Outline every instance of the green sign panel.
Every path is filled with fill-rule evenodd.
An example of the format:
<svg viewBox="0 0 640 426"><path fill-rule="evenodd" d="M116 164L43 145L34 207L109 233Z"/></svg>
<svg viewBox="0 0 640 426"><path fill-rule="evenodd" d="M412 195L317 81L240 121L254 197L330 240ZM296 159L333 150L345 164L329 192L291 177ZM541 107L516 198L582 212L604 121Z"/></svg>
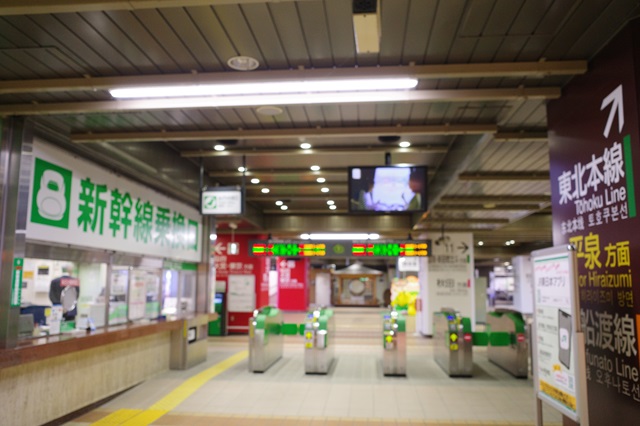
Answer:
<svg viewBox="0 0 640 426"><path fill-rule="evenodd" d="M32 202L31 221L35 223L67 229L69 226L69 218L72 177L72 171L61 167L36 157L34 165L34 179L32 197Z"/></svg>
<svg viewBox="0 0 640 426"><path fill-rule="evenodd" d="M12 280L11 303L11 307L20 307L21 301L21 292L23 272L23 258L15 258L13 263Z"/></svg>

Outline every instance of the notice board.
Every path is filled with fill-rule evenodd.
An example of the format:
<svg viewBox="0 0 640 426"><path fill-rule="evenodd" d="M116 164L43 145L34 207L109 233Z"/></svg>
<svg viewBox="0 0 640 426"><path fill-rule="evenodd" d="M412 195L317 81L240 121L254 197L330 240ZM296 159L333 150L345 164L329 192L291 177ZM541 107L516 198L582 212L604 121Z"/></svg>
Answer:
<svg viewBox="0 0 640 426"><path fill-rule="evenodd" d="M575 249L571 246L564 245L548 249L532 252L534 290L533 357L534 387L538 401L544 401L574 421L584 423L586 397L585 399L586 378L584 374L584 351L580 350L583 343L580 339L582 335L578 314Z"/></svg>

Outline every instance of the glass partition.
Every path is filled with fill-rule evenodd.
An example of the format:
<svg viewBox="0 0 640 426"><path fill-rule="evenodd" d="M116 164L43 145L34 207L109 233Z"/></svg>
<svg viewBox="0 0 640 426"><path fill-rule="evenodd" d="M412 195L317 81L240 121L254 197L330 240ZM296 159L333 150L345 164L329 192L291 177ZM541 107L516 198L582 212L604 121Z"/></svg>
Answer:
<svg viewBox="0 0 640 426"><path fill-rule="evenodd" d="M114 266L111 271L110 284L110 291L108 323L110 325L114 325L126 323L128 318L128 308L127 303L130 271L128 267Z"/></svg>
<svg viewBox="0 0 640 426"><path fill-rule="evenodd" d="M195 313L196 301L196 294L197 284L196 286L197 275L195 271L188 271L184 270L180 271L181 291L180 303L182 314L191 314Z"/></svg>

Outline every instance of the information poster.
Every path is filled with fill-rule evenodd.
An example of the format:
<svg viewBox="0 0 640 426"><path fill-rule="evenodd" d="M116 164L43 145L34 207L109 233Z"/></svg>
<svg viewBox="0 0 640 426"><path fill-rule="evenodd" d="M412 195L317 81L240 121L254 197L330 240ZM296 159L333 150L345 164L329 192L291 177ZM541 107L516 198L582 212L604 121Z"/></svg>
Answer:
<svg viewBox="0 0 640 426"><path fill-rule="evenodd" d="M551 403L562 412L577 420L577 406L576 355L575 331L573 327L575 311L573 301L573 280L571 252L565 246L547 255L536 255L533 262L535 304L534 327L534 374L535 386L539 396Z"/></svg>
<svg viewBox="0 0 640 426"><path fill-rule="evenodd" d="M419 318L422 323L419 329L421 333L432 336L433 320L434 312L440 311L444 307L452 308L460 312L463 317L469 317L475 327L475 294L474 289L473 238L471 233L447 233L436 238L430 236L433 242L432 247L432 256L428 258L425 279L425 274L419 272L421 299L416 308L424 311Z"/></svg>
<svg viewBox="0 0 640 426"><path fill-rule="evenodd" d="M640 273L637 260L640 255L640 223L637 213L637 190L640 186L640 138L638 101L640 94L637 41L640 36L640 21L635 20L623 29L590 63L586 74L577 77L564 87L562 97L549 103L548 110L550 161L554 245L571 244L575 246L577 257L577 277L580 311L575 313L584 329L589 416L590 425L637 425L640 411Z"/></svg>
<svg viewBox="0 0 640 426"><path fill-rule="evenodd" d="M132 271L131 276L131 281L129 285L128 304L128 319L132 321L144 318L146 311L146 277L144 271Z"/></svg>
<svg viewBox="0 0 640 426"><path fill-rule="evenodd" d="M256 309L255 302L255 275L228 275L228 310L231 312L247 313L252 312Z"/></svg>

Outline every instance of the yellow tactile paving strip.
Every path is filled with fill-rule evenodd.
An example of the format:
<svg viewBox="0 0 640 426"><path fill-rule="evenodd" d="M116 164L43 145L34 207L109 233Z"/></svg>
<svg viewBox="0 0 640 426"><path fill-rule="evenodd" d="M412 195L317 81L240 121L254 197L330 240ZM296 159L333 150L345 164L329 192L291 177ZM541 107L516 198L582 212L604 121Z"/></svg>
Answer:
<svg viewBox="0 0 640 426"><path fill-rule="evenodd" d="M167 426L203 426L207 425L236 426L360 426L408 426L413 425L430 426L533 426L533 423L521 422L479 421L472 422L439 420L407 419L399 419L395 420L368 418L311 417L246 416L240 415L171 414L167 413L151 423L146 423L142 417L135 417L129 420L130 423L99 423L103 424L121 424ZM115 420L115 413L109 414L105 412L99 413L95 411L76 420L73 424L80 425L95 419L98 414ZM559 426L559 423L548 423L547 426ZM118 412L129 411L135 411L142 412L142 410L118 410Z"/></svg>
<svg viewBox="0 0 640 426"><path fill-rule="evenodd" d="M248 357L248 351L243 351L234 355L198 374L186 380L172 391L154 404L148 410L140 410L120 409L93 423L96 426L109 426L113 425L138 426L155 424L154 422L168 413L176 407L201 387L205 383Z"/></svg>

